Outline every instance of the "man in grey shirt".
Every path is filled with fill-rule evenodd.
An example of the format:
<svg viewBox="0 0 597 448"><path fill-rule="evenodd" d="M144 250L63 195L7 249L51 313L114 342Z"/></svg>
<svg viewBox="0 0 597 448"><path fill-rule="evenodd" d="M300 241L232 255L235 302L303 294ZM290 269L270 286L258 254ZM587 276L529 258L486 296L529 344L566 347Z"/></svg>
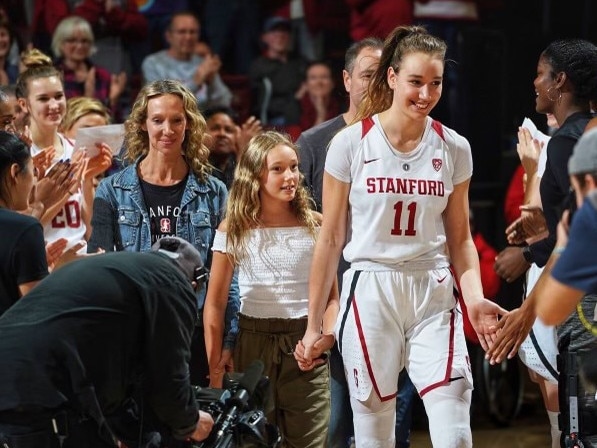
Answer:
<svg viewBox="0 0 597 448"><path fill-rule="evenodd" d="M217 107L229 107L232 99L232 94L219 75L221 62L218 56L210 54L203 58L195 54L195 46L199 40L200 26L198 19L190 12L179 12L173 15L165 35L169 48L152 54L146 57L142 64L144 83L162 79L169 79L178 80L194 92L201 110Z"/></svg>

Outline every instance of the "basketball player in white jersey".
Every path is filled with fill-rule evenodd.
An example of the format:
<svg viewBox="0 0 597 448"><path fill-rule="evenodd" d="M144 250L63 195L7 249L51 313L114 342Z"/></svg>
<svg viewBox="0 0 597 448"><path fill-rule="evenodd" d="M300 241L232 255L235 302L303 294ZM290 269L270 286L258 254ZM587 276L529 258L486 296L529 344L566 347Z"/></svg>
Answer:
<svg viewBox="0 0 597 448"><path fill-rule="evenodd" d="M469 143L455 132L432 120L428 115L440 99L446 44L419 27L397 27L386 40L379 65L370 83L368 95L361 106L355 123L341 131L331 142L326 161L323 188L323 223L313 259L310 281L309 325L303 340L306 360L316 355L325 302L333 282L339 257L345 243L344 256L352 265L343 278L341 307L334 332L343 358L351 397L357 447L393 447L396 387L399 371L405 366L425 405L433 447L472 447L469 415L472 383L460 312L454 292L454 282L450 265L460 283L471 321L485 350L495 337L492 327L506 311L483 297L477 254L469 228L468 188L473 169Z"/></svg>
<svg viewBox="0 0 597 448"><path fill-rule="evenodd" d="M54 146L55 156L52 165L60 160L81 164L80 169L74 171L81 179L80 186L71 189L70 194L60 199L56 204L45 211L41 219L44 226L44 236L47 243L51 243L61 239L67 239L67 249L74 247L81 248L81 242L87 239L91 230L90 224L94 192L93 178L108 168L111 163L111 152L109 147L102 145L99 156L86 160L82 153L77 156L73 153L73 143L57 131L66 109L66 101L61 73L53 66L51 60L42 58L26 68L17 78L16 93L19 104L30 116L31 150L33 157L48 146Z"/></svg>

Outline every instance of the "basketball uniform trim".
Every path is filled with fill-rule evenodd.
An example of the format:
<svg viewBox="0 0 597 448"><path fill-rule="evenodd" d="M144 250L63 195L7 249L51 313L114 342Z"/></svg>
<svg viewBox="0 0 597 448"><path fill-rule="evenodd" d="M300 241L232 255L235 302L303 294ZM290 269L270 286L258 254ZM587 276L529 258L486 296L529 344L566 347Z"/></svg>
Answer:
<svg viewBox="0 0 597 448"><path fill-rule="evenodd" d="M360 343L363 353L363 357L365 361L369 376L371 380L372 385L377 395L382 402L390 400L396 397L397 392L384 396L382 394L378 385L372 366L362 326L357 304L355 299L353 306L353 311L356 325L359 336ZM451 367L451 360L448 365Z"/></svg>
<svg viewBox="0 0 597 448"><path fill-rule="evenodd" d="M454 346L455 324L455 310L451 310L450 325L450 339L448 353L448 359L446 365L446 370L445 374L444 379L435 383L431 384L420 391L419 394L422 397L427 393L441 386L448 384L451 380L450 375L452 370L452 366L454 357Z"/></svg>

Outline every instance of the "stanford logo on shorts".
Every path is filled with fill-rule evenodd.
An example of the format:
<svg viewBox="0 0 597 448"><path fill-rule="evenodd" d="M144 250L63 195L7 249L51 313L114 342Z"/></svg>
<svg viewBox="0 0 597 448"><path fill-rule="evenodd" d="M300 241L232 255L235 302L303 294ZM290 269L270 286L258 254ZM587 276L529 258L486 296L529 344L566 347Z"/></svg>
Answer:
<svg viewBox="0 0 597 448"><path fill-rule="evenodd" d="M165 233L171 233L171 223L169 218L161 218L160 221L160 232Z"/></svg>
<svg viewBox="0 0 597 448"><path fill-rule="evenodd" d="M442 160L440 159L435 158L433 159L432 160L432 164L435 171L439 171L441 169L442 165Z"/></svg>
<svg viewBox="0 0 597 448"><path fill-rule="evenodd" d="M358 389L358 381L359 383L358 376L358 371L355 367L355 369L353 369L353 372L355 385Z"/></svg>

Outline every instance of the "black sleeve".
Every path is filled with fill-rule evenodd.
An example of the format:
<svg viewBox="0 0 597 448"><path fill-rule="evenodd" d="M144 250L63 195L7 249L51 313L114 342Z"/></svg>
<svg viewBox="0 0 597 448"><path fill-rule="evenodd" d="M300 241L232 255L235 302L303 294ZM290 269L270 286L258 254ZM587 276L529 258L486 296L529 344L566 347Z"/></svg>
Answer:
<svg viewBox="0 0 597 448"><path fill-rule="evenodd" d="M92 232L87 245L87 253L96 253L98 249L102 249L107 252L111 252L118 249L120 245L116 238L120 237L115 227L115 211L111 204L105 199L96 195L93 202L93 212L91 224L92 226Z"/></svg>
<svg viewBox="0 0 597 448"><path fill-rule="evenodd" d="M48 275L48 270L43 229L40 223L36 222L28 226L20 235L18 242L15 243L15 249L12 267L15 274L18 285L42 279Z"/></svg>
<svg viewBox="0 0 597 448"><path fill-rule="evenodd" d="M190 383L189 366L191 340L197 314L195 296L190 286L183 283L184 279L180 276L172 275L172 282L162 288L148 292L145 309L146 319L144 350L147 397L151 407L161 422L170 428L174 436L181 439L187 437L195 428L198 417L198 410Z"/></svg>
<svg viewBox="0 0 597 448"><path fill-rule="evenodd" d="M534 263L541 267L546 264L556 243L557 237L557 228L570 187L567 165L575 144L576 140L569 136L561 136L555 135L550 141L547 148L547 161L545 171L542 177L540 187L542 206L548 229L549 235L544 239L535 243L530 246L531 256Z"/></svg>
<svg viewBox="0 0 597 448"><path fill-rule="evenodd" d="M314 198L313 177L313 162L312 149L309 143L307 138L304 137L304 134L301 134L297 140L296 144L299 150L299 155L300 159L299 166L300 172L304 175L304 179L305 185L310 192Z"/></svg>

